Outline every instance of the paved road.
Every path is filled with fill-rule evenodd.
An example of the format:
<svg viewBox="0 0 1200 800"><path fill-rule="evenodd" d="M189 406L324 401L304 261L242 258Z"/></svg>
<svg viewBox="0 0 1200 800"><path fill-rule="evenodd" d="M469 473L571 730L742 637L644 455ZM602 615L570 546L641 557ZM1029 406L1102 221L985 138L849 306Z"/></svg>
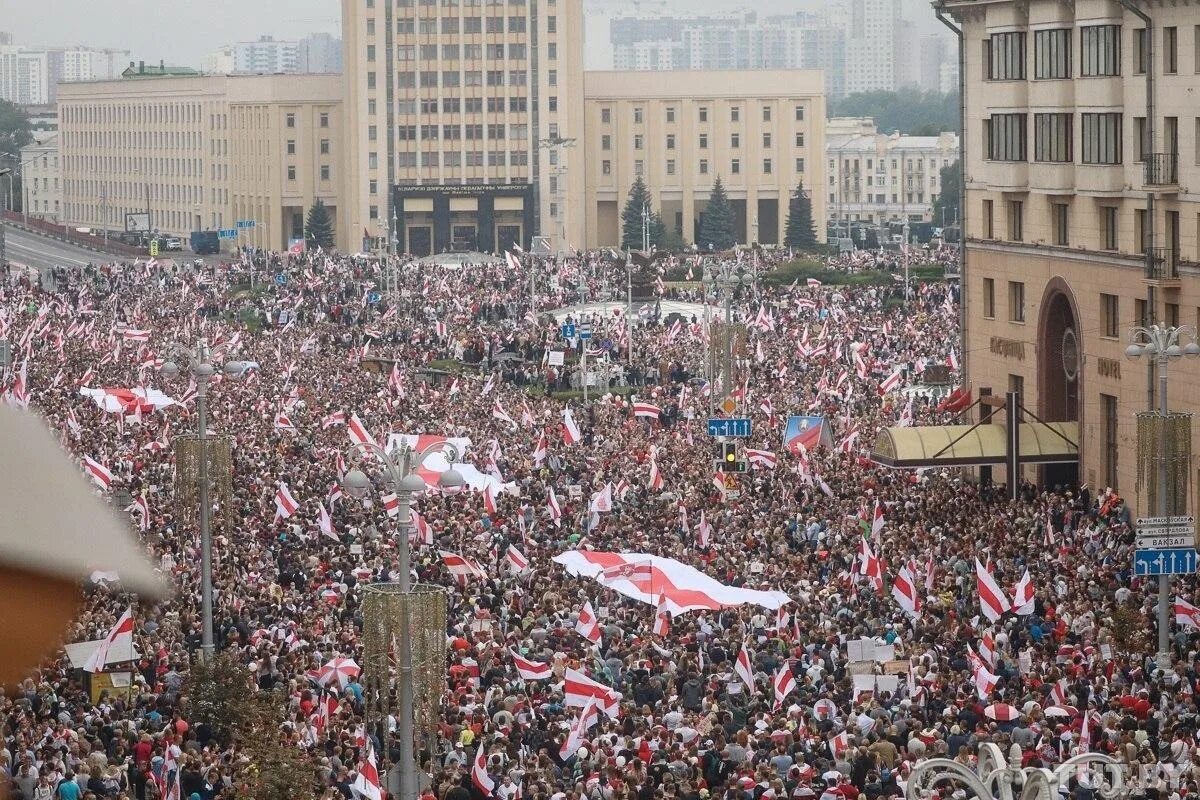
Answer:
<svg viewBox="0 0 1200 800"><path fill-rule="evenodd" d="M7 258L12 262L36 269L44 274L55 266L84 266L90 263L102 263L114 256L108 256L7 226L6 231Z"/></svg>

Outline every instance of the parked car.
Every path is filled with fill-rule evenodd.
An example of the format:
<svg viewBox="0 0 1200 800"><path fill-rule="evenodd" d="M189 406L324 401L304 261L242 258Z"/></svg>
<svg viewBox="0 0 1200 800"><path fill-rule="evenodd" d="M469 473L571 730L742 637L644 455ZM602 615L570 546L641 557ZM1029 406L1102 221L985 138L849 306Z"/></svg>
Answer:
<svg viewBox="0 0 1200 800"><path fill-rule="evenodd" d="M163 248L167 251L182 251L183 247L182 240L176 237L167 237L163 243Z"/></svg>

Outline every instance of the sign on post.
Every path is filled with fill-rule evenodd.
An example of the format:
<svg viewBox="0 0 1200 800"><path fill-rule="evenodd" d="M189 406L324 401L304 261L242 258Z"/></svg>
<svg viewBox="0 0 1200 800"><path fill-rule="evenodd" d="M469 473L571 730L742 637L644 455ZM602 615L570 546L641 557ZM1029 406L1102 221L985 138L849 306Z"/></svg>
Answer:
<svg viewBox="0 0 1200 800"><path fill-rule="evenodd" d="M157 239L155 239L150 241L149 253L151 257L157 257L159 254L159 244Z"/></svg>
<svg viewBox="0 0 1200 800"><path fill-rule="evenodd" d="M588 322L581 322L577 329L578 335L581 340L588 340L592 337L591 324Z"/></svg>
<svg viewBox="0 0 1200 800"><path fill-rule="evenodd" d="M145 212L134 212L125 214L125 232L142 232L150 230L150 215Z"/></svg>
<svg viewBox="0 0 1200 800"><path fill-rule="evenodd" d="M256 228L256 220L239 220L235 222L235 227L239 229Z"/></svg>
<svg viewBox="0 0 1200 800"><path fill-rule="evenodd" d="M1196 571L1197 559L1197 551L1192 547L1155 550L1135 550L1134 565L1134 574L1138 576L1149 576L1183 574L1189 574Z"/></svg>
<svg viewBox="0 0 1200 800"><path fill-rule="evenodd" d="M566 323L561 326L561 334L564 339L572 339L575 337L576 329L574 323Z"/></svg>
<svg viewBox="0 0 1200 800"><path fill-rule="evenodd" d="M238 232L236 228L232 228L228 229L218 229L217 233L219 239L236 239L238 235Z"/></svg>
<svg viewBox="0 0 1200 800"><path fill-rule="evenodd" d="M275 283L280 286L286 285L287 280L287 276L283 273L277 273L275 276Z"/></svg>
<svg viewBox="0 0 1200 800"><path fill-rule="evenodd" d="M714 417L707 420L708 435L716 437L749 438L752 434L752 427L750 418L728 418Z"/></svg>

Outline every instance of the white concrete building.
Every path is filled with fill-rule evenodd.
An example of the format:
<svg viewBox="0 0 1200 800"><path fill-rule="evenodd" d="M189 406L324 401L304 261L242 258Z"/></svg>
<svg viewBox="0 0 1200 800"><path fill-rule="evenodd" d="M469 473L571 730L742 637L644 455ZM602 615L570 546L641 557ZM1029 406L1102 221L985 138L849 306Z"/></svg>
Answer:
<svg viewBox="0 0 1200 800"><path fill-rule="evenodd" d="M902 24L900 0L850 0L846 45L846 92L850 94L873 91L893 91L897 86L897 61L904 29Z"/></svg>
<svg viewBox="0 0 1200 800"><path fill-rule="evenodd" d="M21 105L44 105L50 102L49 71L47 53L43 50L35 50L13 45L2 45L0 49L0 98Z"/></svg>
<svg viewBox="0 0 1200 800"><path fill-rule="evenodd" d="M253 42L242 42L234 45L234 72L259 74L298 73L299 55L299 42L277 40L269 36L264 36Z"/></svg>
<svg viewBox="0 0 1200 800"><path fill-rule="evenodd" d="M298 71L302 73L341 73L343 69L342 48L342 42L340 38L327 33L316 33L303 37L298 44Z"/></svg>
<svg viewBox="0 0 1200 800"><path fill-rule="evenodd" d="M933 219L932 206L941 191L940 169L959 160L958 134L946 131L936 136L906 136L896 132L884 134L877 131L874 121L868 118L835 118L828 121L826 132L827 178L826 203L829 222L866 222L878 225L890 222L932 222L940 226L942 221Z"/></svg>
<svg viewBox="0 0 1200 800"><path fill-rule="evenodd" d="M22 203L27 215L53 222L58 222L61 212L62 197L61 174L59 163L58 141L57 135L43 143L28 146L21 149Z"/></svg>

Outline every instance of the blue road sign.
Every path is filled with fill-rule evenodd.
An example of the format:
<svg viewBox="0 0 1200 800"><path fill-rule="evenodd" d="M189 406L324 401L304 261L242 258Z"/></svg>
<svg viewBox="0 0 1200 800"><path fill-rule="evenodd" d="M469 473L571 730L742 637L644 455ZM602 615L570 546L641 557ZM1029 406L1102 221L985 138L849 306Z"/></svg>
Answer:
<svg viewBox="0 0 1200 800"><path fill-rule="evenodd" d="M218 239L232 239L237 238L238 232L236 228L231 229L218 229Z"/></svg>
<svg viewBox="0 0 1200 800"><path fill-rule="evenodd" d="M578 335L581 340L588 340L592 337L591 324L586 322L579 324Z"/></svg>
<svg viewBox="0 0 1200 800"><path fill-rule="evenodd" d="M251 228L256 228L256 220L239 220L235 222L235 227L240 229Z"/></svg>
<svg viewBox="0 0 1200 800"><path fill-rule="evenodd" d="M569 323L561 325L561 336L566 339L571 339L575 337L576 329L574 323Z"/></svg>
<svg viewBox="0 0 1200 800"><path fill-rule="evenodd" d="M1135 575L1142 576L1184 574L1190 574L1196 571L1198 557L1195 548L1176 548L1159 550L1135 550L1134 569Z"/></svg>
<svg viewBox="0 0 1200 800"><path fill-rule="evenodd" d="M368 303L373 304L379 304L381 297L379 291L370 291L367 297Z"/></svg>
<svg viewBox="0 0 1200 800"><path fill-rule="evenodd" d="M282 286L286 284L287 280L286 274L282 273L275 274L275 284Z"/></svg>
<svg viewBox="0 0 1200 800"><path fill-rule="evenodd" d="M709 418L707 422L708 434L715 437L747 438L751 436L752 427L750 418Z"/></svg>

